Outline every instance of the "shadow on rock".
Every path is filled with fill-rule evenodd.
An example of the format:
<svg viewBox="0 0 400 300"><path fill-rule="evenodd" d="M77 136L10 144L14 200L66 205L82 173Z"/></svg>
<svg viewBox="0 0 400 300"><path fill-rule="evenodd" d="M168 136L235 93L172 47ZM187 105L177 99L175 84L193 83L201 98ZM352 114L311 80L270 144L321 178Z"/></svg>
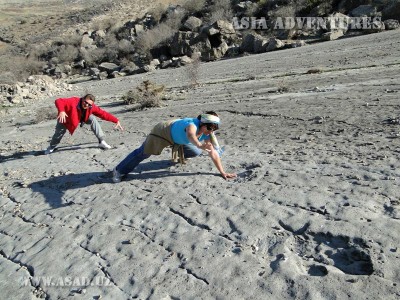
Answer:
<svg viewBox="0 0 400 300"><path fill-rule="evenodd" d="M41 193L45 198L47 203L53 208L59 208L75 204L74 201L65 202L63 199L64 194L67 190L78 189L82 189L89 186L96 184L106 183L111 181L111 177L107 173L103 172L93 172L91 173L69 174L50 178L35 182L30 184L29 187L35 192Z"/></svg>
<svg viewBox="0 0 400 300"><path fill-rule="evenodd" d="M112 172L91 172L89 173L69 174L53 177L32 183L28 186L35 192L41 193L45 198L47 203L53 208L59 208L77 204L72 200L68 202L64 201L63 196L67 190L81 189L98 184L112 183ZM165 160L166 161L161 161L142 163L137 170L141 172L139 173L128 174L128 180L133 179L140 180L153 179L157 179L165 177L176 176L207 175L213 175L213 174L202 172L172 172L168 170L159 170L164 169L170 165L169 161Z"/></svg>
<svg viewBox="0 0 400 300"><path fill-rule="evenodd" d="M25 158L29 156L38 156L43 154L45 152L43 151L20 151L22 152L17 152L6 156L0 155L0 163L2 162L14 160L21 159Z"/></svg>

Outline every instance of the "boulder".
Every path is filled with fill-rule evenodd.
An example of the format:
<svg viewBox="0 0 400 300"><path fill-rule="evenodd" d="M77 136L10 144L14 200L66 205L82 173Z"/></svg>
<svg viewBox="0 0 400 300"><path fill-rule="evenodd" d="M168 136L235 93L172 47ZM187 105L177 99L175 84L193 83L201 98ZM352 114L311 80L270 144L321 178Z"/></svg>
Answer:
<svg viewBox="0 0 400 300"><path fill-rule="evenodd" d="M144 71L147 72L151 72L156 70L156 67L151 65L145 65L143 68Z"/></svg>
<svg viewBox="0 0 400 300"><path fill-rule="evenodd" d="M93 39L88 36L90 35L86 34L84 35L83 35L81 43L81 48L88 49L93 49L97 48Z"/></svg>
<svg viewBox="0 0 400 300"><path fill-rule="evenodd" d="M211 48L209 51L204 52L200 53L202 54L202 59L206 61L210 61L219 59L223 57L227 51L229 47L225 42L222 42L220 46Z"/></svg>
<svg viewBox="0 0 400 300"><path fill-rule="evenodd" d="M183 29L185 30L192 31L197 31L198 29L202 24L202 20L196 17L192 16L190 16L185 22L183 25Z"/></svg>
<svg viewBox="0 0 400 300"><path fill-rule="evenodd" d="M79 68L84 69L86 67L86 63L85 60L81 60L77 62L76 62L71 66L74 68Z"/></svg>
<svg viewBox="0 0 400 300"><path fill-rule="evenodd" d="M115 71L113 72L108 76L111 78L116 78L124 76L124 73L118 72L119 71Z"/></svg>
<svg viewBox="0 0 400 300"><path fill-rule="evenodd" d="M18 104L22 102L23 102L23 100L22 96L18 95L11 97L10 102L13 104Z"/></svg>
<svg viewBox="0 0 400 300"><path fill-rule="evenodd" d="M106 37L106 32L103 30L98 30L93 32L92 33L90 37L94 40L94 41L102 39Z"/></svg>
<svg viewBox="0 0 400 300"><path fill-rule="evenodd" d="M121 68L117 65L113 63L106 62L102 62L98 67L101 72L108 72L106 73L110 74L115 71L119 71L120 69Z"/></svg>
<svg viewBox="0 0 400 300"><path fill-rule="evenodd" d="M242 42L240 46L240 48L242 52L246 52L253 53L254 51L254 45L256 40L262 40L262 37L256 33L250 32L243 37Z"/></svg>
<svg viewBox="0 0 400 300"><path fill-rule="evenodd" d="M161 65L160 64L160 63L159 59L153 59L150 63L149 65L152 67L157 68L157 66Z"/></svg>
<svg viewBox="0 0 400 300"><path fill-rule="evenodd" d="M369 5L361 5L351 11L350 14L351 16L356 17L373 17L377 15L377 10L375 6Z"/></svg>
<svg viewBox="0 0 400 300"><path fill-rule="evenodd" d="M384 22L377 20L376 20L371 23L371 29L367 31L374 33L381 32L385 30L385 26Z"/></svg>
<svg viewBox="0 0 400 300"><path fill-rule="evenodd" d="M169 60L168 56L163 54L161 54L158 59L161 61L159 62L163 62Z"/></svg>
<svg viewBox="0 0 400 300"><path fill-rule="evenodd" d="M275 38L270 38L268 42L268 44L265 51L267 52L269 51L273 51L281 48L284 47L285 44L280 40Z"/></svg>
<svg viewBox="0 0 400 300"><path fill-rule="evenodd" d="M343 30L337 30L333 31L327 32L322 35L322 39L328 41L336 40L337 39L343 36L344 36L344 34Z"/></svg>
<svg viewBox="0 0 400 300"><path fill-rule="evenodd" d="M134 29L134 33L136 36L140 34L140 33L144 31L144 29L143 25L139 24L135 24Z"/></svg>
<svg viewBox="0 0 400 300"><path fill-rule="evenodd" d="M204 29L207 34L210 35L220 34L223 36L228 36L236 33L232 23L227 21L222 20L218 20L209 26Z"/></svg>
<svg viewBox="0 0 400 300"><path fill-rule="evenodd" d="M303 47L303 46L307 45L305 41L303 40L295 40L297 41L293 41L290 43L290 47L295 48L299 47Z"/></svg>
<svg viewBox="0 0 400 300"><path fill-rule="evenodd" d="M106 72L100 72L97 76L98 79L100 80L104 80L108 78L108 73Z"/></svg>
<svg viewBox="0 0 400 300"><path fill-rule="evenodd" d="M63 72L67 74L68 75L70 75L72 72L72 67L69 65L63 65Z"/></svg>
<svg viewBox="0 0 400 300"><path fill-rule="evenodd" d="M240 55L241 49L240 51L240 46L235 45L231 45L233 46L230 46L225 54L225 57L238 57L236 56Z"/></svg>
<svg viewBox="0 0 400 300"><path fill-rule="evenodd" d="M124 68L122 68L121 72L126 73L124 74L130 75L142 73L144 72L143 68L141 68L134 63L133 62L129 62Z"/></svg>
<svg viewBox="0 0 400 300"><path fill-rule="evenodd" d="M160 68L164 69L172 66L173 61L172 60L172 59L168 60L165 60L161 63Z"/></svg>
<svg viewBox="0 0 400 300"><path fill-rule="evenodd" d="M199 35L197 33L189 32L178 31L173 37L169 44L170 47L170 51L172 56L176 56L191 55L191 48L190 50L191 43L190 41Z"/></svg>
<svg viewBox="0 0 400 300"><path fill-rule="evenodd" d="M190 64L192 63L192 59L189 57L185 55L185 56L180 57L180 65L185 65Z"/></svg>
<svg viewBox="0 0 400 300"><path fill-rule="evenodd" d="M399 22L398 20L390 19L389 19L384 21L386 31L387 30L391 30L398 29L400 26Z"/></svg>
<svg viewBox="0 0 400 300"><path fill-rule="evenodd" d="M266 52L266 50L268 46L269 41L267 39L257 38L256 38L254 42L254 51L255 53L259 53Z"/></svg>
<svg viewBox="0 0 400 300"><path fill-rule="evenodd" d="M90 68L89 71L89 75L91 76L95 76L97 77L100 72L101 71L97 68Z"/></svg>
<svg viewBox="0 0 400 300"><path fill-rule="evenodd" d="M192 56L193 53L201 53L201 58L206 61L213 60L209 58L213 56L214 55L210 55L211 50L212 52L213 47L210 40L206 37L200 35L198 39L194 39L192 44L191 47L191 52L187 54L189 55L187 56ZM213 46L217 48L221 46L221 44L218 40L218 43Z"/></svg>

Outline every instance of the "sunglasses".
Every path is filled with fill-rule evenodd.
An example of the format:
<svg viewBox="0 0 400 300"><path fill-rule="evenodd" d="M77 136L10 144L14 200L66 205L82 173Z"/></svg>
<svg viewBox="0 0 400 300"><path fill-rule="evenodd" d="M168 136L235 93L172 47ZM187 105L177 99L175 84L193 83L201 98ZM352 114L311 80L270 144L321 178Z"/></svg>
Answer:
<svg viewBox="0 0 400 300"><path fill-rule="evenodd" d="M206 126L207 130L211 131L215 131L218 130L218 125L216 124L207 124Z"/></svg>
<svg viewBox="0 0 400 300"><path fill-rule="evenodd" d="M84 104L85 104L90 108L92 108L92 104L88 103L87 100L84 100Z"/></svg>

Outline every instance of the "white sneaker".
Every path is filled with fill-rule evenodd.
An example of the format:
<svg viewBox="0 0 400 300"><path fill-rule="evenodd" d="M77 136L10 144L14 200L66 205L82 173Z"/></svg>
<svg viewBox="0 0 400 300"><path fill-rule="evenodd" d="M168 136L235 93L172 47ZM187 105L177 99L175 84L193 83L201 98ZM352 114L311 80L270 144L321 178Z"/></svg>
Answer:
<svg viewBox="0 0 400 300"><path fill-rule="evenodd" d="M102 140L100 144L99 142L99 147L105 150L113 148L109 145L103 140L103 142Z"/></svg>
<svg viewBox="0 0 400 300"><path fill-rule="evenodd" d="M52 153L56 148L56 146L49 146L44 152L45 155L48 155Z"/></svg>
<svg viewBox="0 0 400 300"><path fill-rule="evenodd" d="M113 170L113 177L112 179L114 183L118 183L122 181L121 180L122 175L117 171L116 166Z"/></svg>

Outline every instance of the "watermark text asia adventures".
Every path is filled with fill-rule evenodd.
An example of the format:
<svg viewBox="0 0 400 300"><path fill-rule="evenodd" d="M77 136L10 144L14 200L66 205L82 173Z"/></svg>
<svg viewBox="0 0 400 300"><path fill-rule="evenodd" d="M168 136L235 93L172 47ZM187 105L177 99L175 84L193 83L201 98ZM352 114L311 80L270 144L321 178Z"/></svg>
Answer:
<svg viewBox="0 0 400 300"><path fill-rule="evenodd" d="M363 30L374 29L377 22L381 22L381 17L278 17L269 21L264 17L241 17L243 18L234 17L232 20L233 25L236 30L247 30L245 29L262 30L272 29L279 30L279 29L286 30L290 30L295 28L300 29L325 29L330 28L330 30L348 30L346 29L355 30Z"/></svg>

